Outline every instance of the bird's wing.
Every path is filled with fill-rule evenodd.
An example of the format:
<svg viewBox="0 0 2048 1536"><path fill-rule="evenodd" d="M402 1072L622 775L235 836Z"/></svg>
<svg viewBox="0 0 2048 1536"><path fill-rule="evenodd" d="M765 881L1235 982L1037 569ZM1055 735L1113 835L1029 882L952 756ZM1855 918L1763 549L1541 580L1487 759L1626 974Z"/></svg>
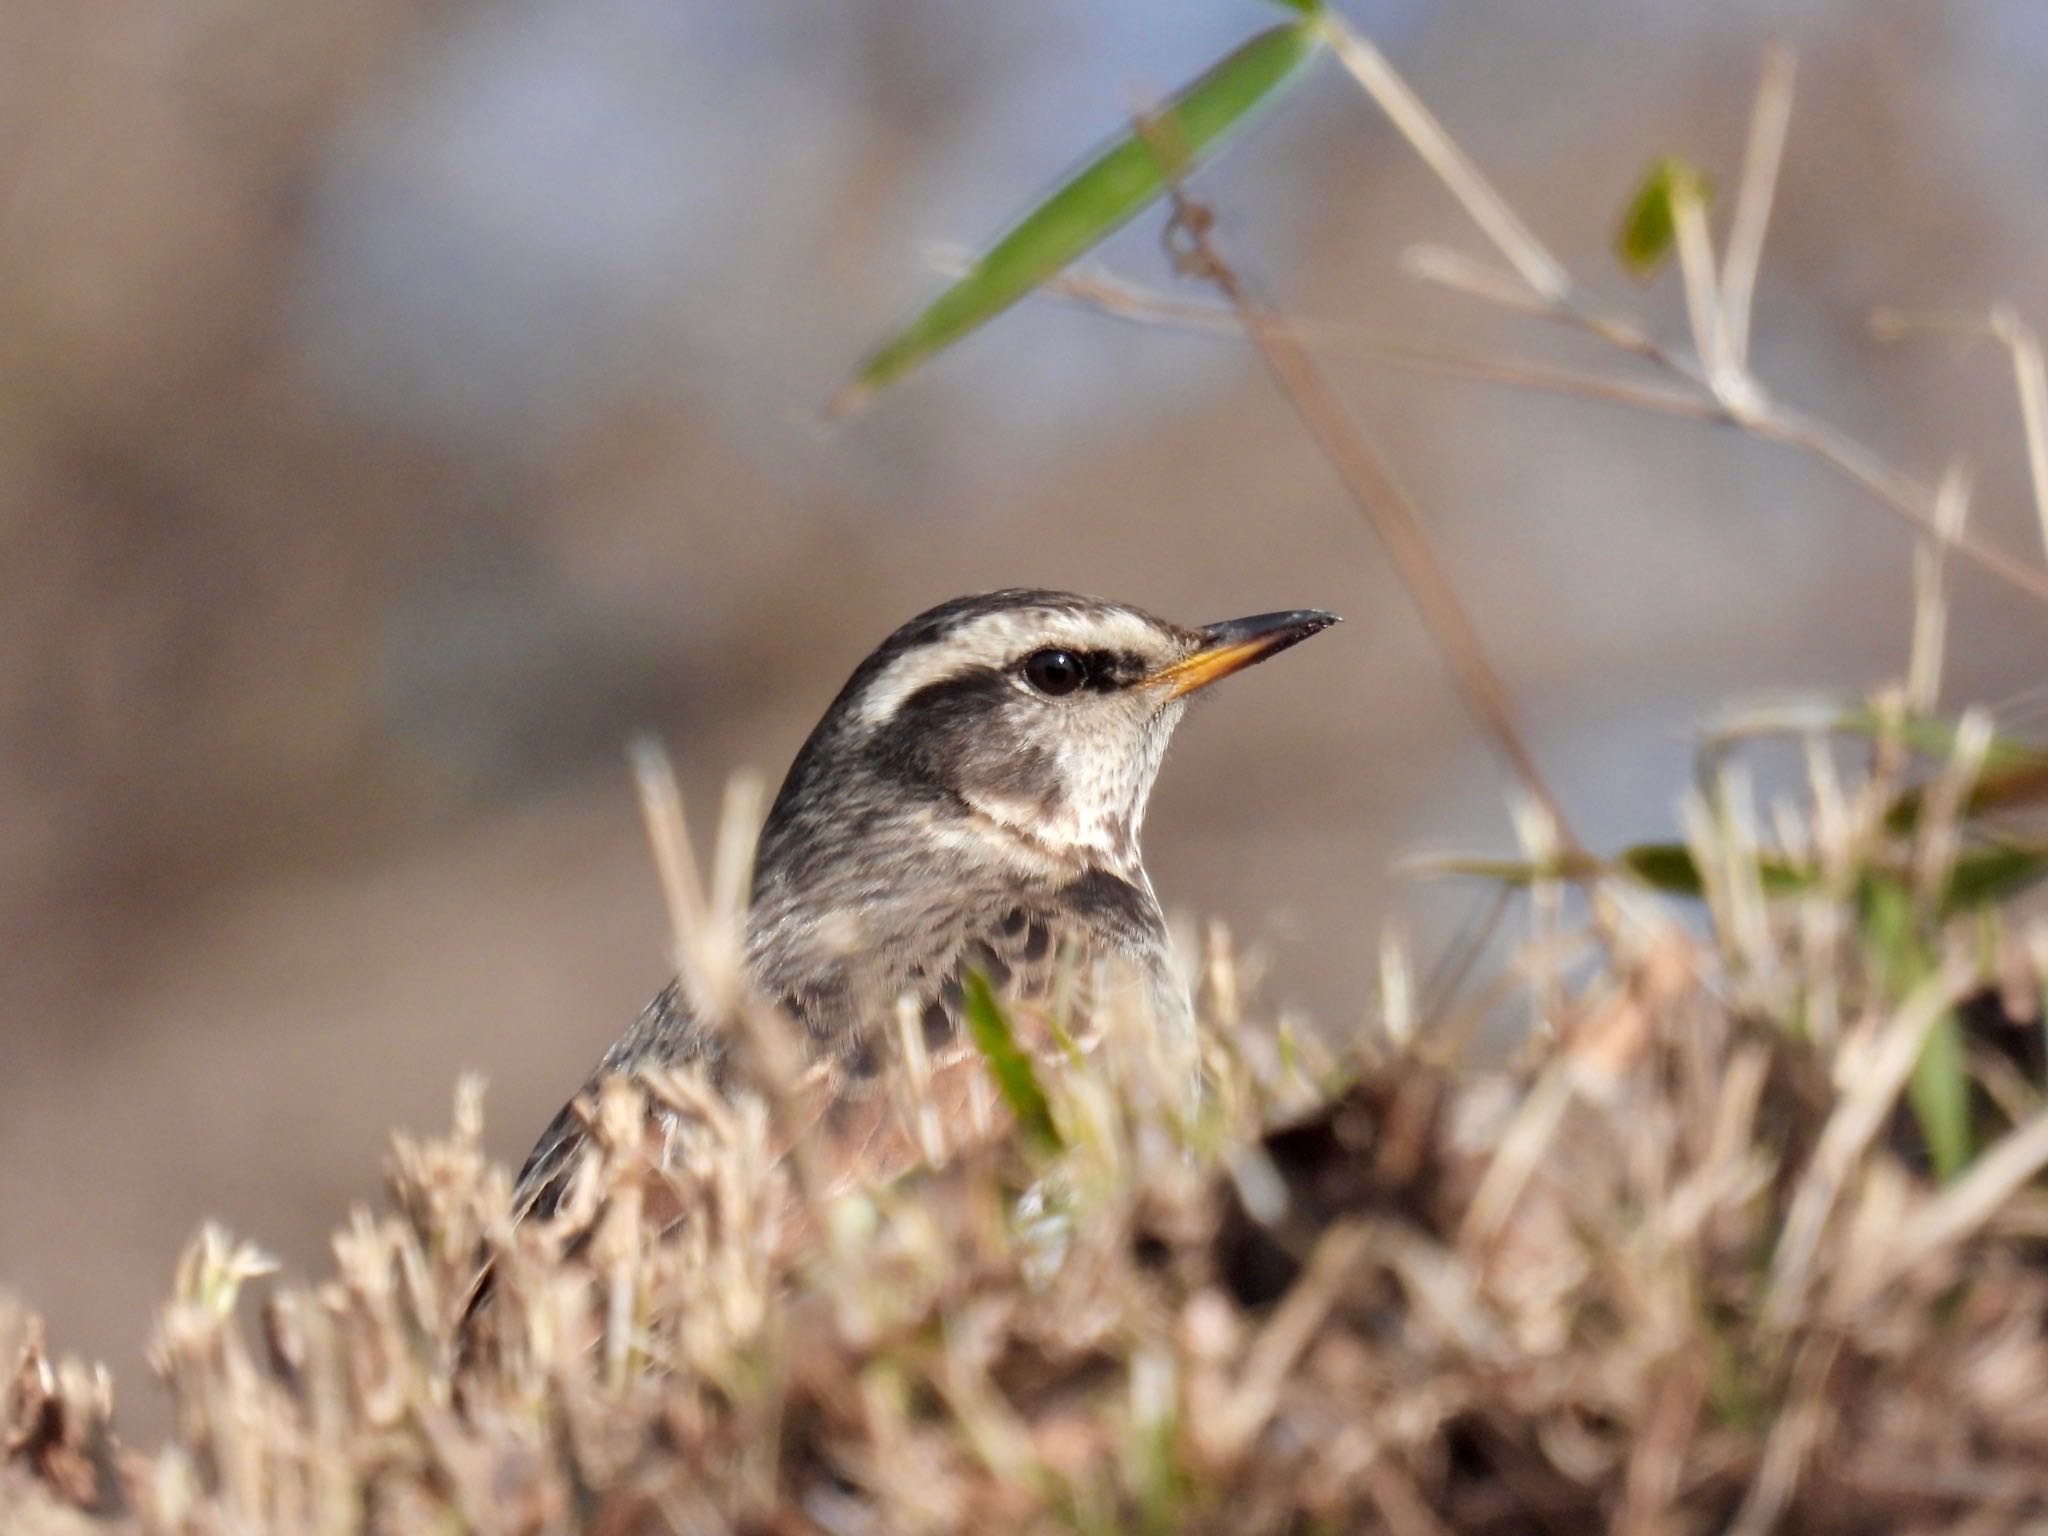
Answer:
<svg viewBox="0 0 2048 1536"><path fill-rule="evenodd" d="M1060 886L988 899L979 910L957 908L878 948L891 962L858 984L844 983L785 999L841 1096L859 1098L893 1053L894 1014L899 994L909 996L921 1011L926 1045L936 1053L965 1048L961 1012L966 974L981 973L1005 1001L1078 1034L1086 1032L1098 960L1138 974L1157 1006L1176 988L1169 974L1165 926L1149 887L1096 869ZM723 1080L722 1041L693 1018L679 983L672 981L647 1007L603 1059L579 1097L587 1097L602 1079L650 1065L696 1061L705 1064L714 1083ZM587 1138L586 1116L574 1100L556 1115L527 1158L515 1188L517 1216L550 1216L558 1209Z"/></svg>
<svg viewBox="0 0 2048 1536"><path fill-rule="evenodd" d="M539 1138L522 1167L515 1188L513 1206L514 1219L549 1218L557 1212L575 1166L576 1156L586 1141L585 1121L575 1100L560 1109Z"/></svg>
<svg viewBox="0 0 2048 1536"><path fill-rule="evenodd" d="M515 1219L552 1216L558 1208L587 1137L586 1115L580 1106L602 1080L650 1064L668 1064L716 1057L716 1044L691 1016L678 980L671 980L641 1013L623 1036L609 1049L580 1092L554 1116L530 1152L516 1181L513 1207Z"/></svg>

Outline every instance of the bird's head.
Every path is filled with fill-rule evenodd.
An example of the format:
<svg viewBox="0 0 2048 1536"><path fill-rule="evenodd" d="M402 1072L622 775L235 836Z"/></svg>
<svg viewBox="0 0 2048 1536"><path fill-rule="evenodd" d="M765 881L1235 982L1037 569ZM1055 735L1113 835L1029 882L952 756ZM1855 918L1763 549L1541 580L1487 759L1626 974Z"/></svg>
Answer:
<svg viewBox="0 0 2048 1536"><path fill-rule="evenodd" d="M766 828L763 858L804 858L796 847L777 849L780 838L858 837L864 817L880 828L897 808L911 807L935 836L967 839L975 827L1043 856L1135 874L1143 811L1168 741L1192 693L1322 631L1337 620L1314 609L1268 614L1188 629L1132 607L1049 590L1005 590L955 600L918 616L893 634L857 669L798 756Z"/></svg>

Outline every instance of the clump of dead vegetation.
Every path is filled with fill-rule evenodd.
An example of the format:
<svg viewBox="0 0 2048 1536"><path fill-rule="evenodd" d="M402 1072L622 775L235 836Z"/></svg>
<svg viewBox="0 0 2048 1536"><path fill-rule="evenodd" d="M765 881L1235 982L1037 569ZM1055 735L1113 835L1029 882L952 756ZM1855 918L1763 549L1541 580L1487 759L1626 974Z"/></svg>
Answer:
<svg viewBox="0 0 2048 1536"><path fill-rule="evenodd" d="M601 1154L553 1220L513 1224L508 1174L480 1151L480 1097L465 1087L450 1138L395 1143L388 1208L355 1213L325 1280L271 1283L258 1253L209 1231L191 1246L157 1326L154 1358L176 1427L157 1449L120 1444L106 1375L53 1357L33 1321L0 1319L10 1359L0 1500L8 1532L1074 1531L1385 1532L2006 1530L2048 1520L2048 1161L2040 1001L2045 936L2012 903L2039 861L1997 831L1993 813L2037 799L2044 761L1973 726L1956 734L1883 710L1804 724L1806 791L1759 819L1725 759L1690 808L1688 843L1599 863L1575 851L1489 872L1532 887L1527 928L1496 976L1424 1007L1391 953L1382 1002L1354 1045L1330 1056L1251 1013L1229 948L1210 942L1193 1039L1117 1019L1096 1048L1030 1064L991 1013L967 1084L948 1091L910 1059L892 1105L908 1169L863 1166L774 1093L723 1100L681 1074L618 1085L591 1109ZM1476 1016L1512 1004L1536 1023L1506 1066L1460 1068L1448 1040ZM641 1133L640 1093L668 1103L678 1127L658 1150Z"/></svg>

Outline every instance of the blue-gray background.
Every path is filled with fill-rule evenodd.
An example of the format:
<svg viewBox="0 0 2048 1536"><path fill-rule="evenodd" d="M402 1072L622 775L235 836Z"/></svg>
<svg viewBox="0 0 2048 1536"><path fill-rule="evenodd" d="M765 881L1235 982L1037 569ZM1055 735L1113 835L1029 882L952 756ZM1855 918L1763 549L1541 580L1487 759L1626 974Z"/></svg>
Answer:
<svg viewBox="0 0 2048 1536"><path fill-rule="evenodd" d="M1118 123L1273 15L1247 0L1062 0L996 8L923 0L465 0L163 6L136 2L0 12L0 1281L49 1313L58 1339L128 1369L183 1236L214 1216L309 1267L349 1202L372 1195L386 1127L439 1128L460 1068L488 1074L493 1144L511 1157L663 975L661 919L620 749L639 730L663 732L700 807L734 766L777 772L855 659L900 618L958 591L1017 582L1082 587L1193 620L1313 603L1347 614L1343 630L1222 692L1184 731L1153 808L1149 858L1170 906L1224 917L1273 956L1270 995L1335 1028L1359 1012L1381 921L1405 910L1425 933L1459 904L1409 893L1389 864L1420 849L1511 847L1498 780L1362 524L1240 347L1028 303L833 434L815 413L861 351L929 287L928 253L984 237ZM1680 332L1673 282L1638 292L1606 254L1615 213L1654 154L1683 149L1732 185L1762 46L1783 36L1801 53L1800 97L1757 309L1764 378L1930 478L1958 452L1979 468L1978 531L2038 557L2003 354L1868 340L1872 306L2018 307L2048 322L2048 19L2024 4L1377 4L1352 7L1541 234L1596 285ZM1526 712L1539 753L1586 837L1603 845L1669 830L1691 724L1730 696L1776 686L1864 689L1902 668L1911 545L1864 497L1784 452L1687 424L1351 363L1331 366L1418 501ZM1328 67L1202 179L1230 251L1284 303L1419 342L1606 361L1578 341L1405 281L1398 255L1424 239L1483 249L1446 196L1341 74ZM1997 701L2035 681L2048 616L1969 574L1958 578L1950 694ZM1112 244L1114 264L1159 277L1156 214Z"/></svg>

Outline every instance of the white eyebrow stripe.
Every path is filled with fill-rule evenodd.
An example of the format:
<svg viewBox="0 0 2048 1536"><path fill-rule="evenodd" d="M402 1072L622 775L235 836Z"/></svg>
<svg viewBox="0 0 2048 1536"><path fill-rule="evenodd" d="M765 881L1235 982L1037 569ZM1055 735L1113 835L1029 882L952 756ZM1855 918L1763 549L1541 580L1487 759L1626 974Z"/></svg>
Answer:
<svg viewBox="0 0 2048 1536"><path fill-rule="evenodd" d="M907 700L924 688L976 668L1001 668L1020 658L1027 648L1064 647L1080 650L1118 650L1150 655L1159 647L1159 631L1136 614L1117 610L1080 614L1035 610L994 612L968 622L936 641L918 647L895 659L869 686L858 715L864 727L876 728L893 718Z"/></svg>

